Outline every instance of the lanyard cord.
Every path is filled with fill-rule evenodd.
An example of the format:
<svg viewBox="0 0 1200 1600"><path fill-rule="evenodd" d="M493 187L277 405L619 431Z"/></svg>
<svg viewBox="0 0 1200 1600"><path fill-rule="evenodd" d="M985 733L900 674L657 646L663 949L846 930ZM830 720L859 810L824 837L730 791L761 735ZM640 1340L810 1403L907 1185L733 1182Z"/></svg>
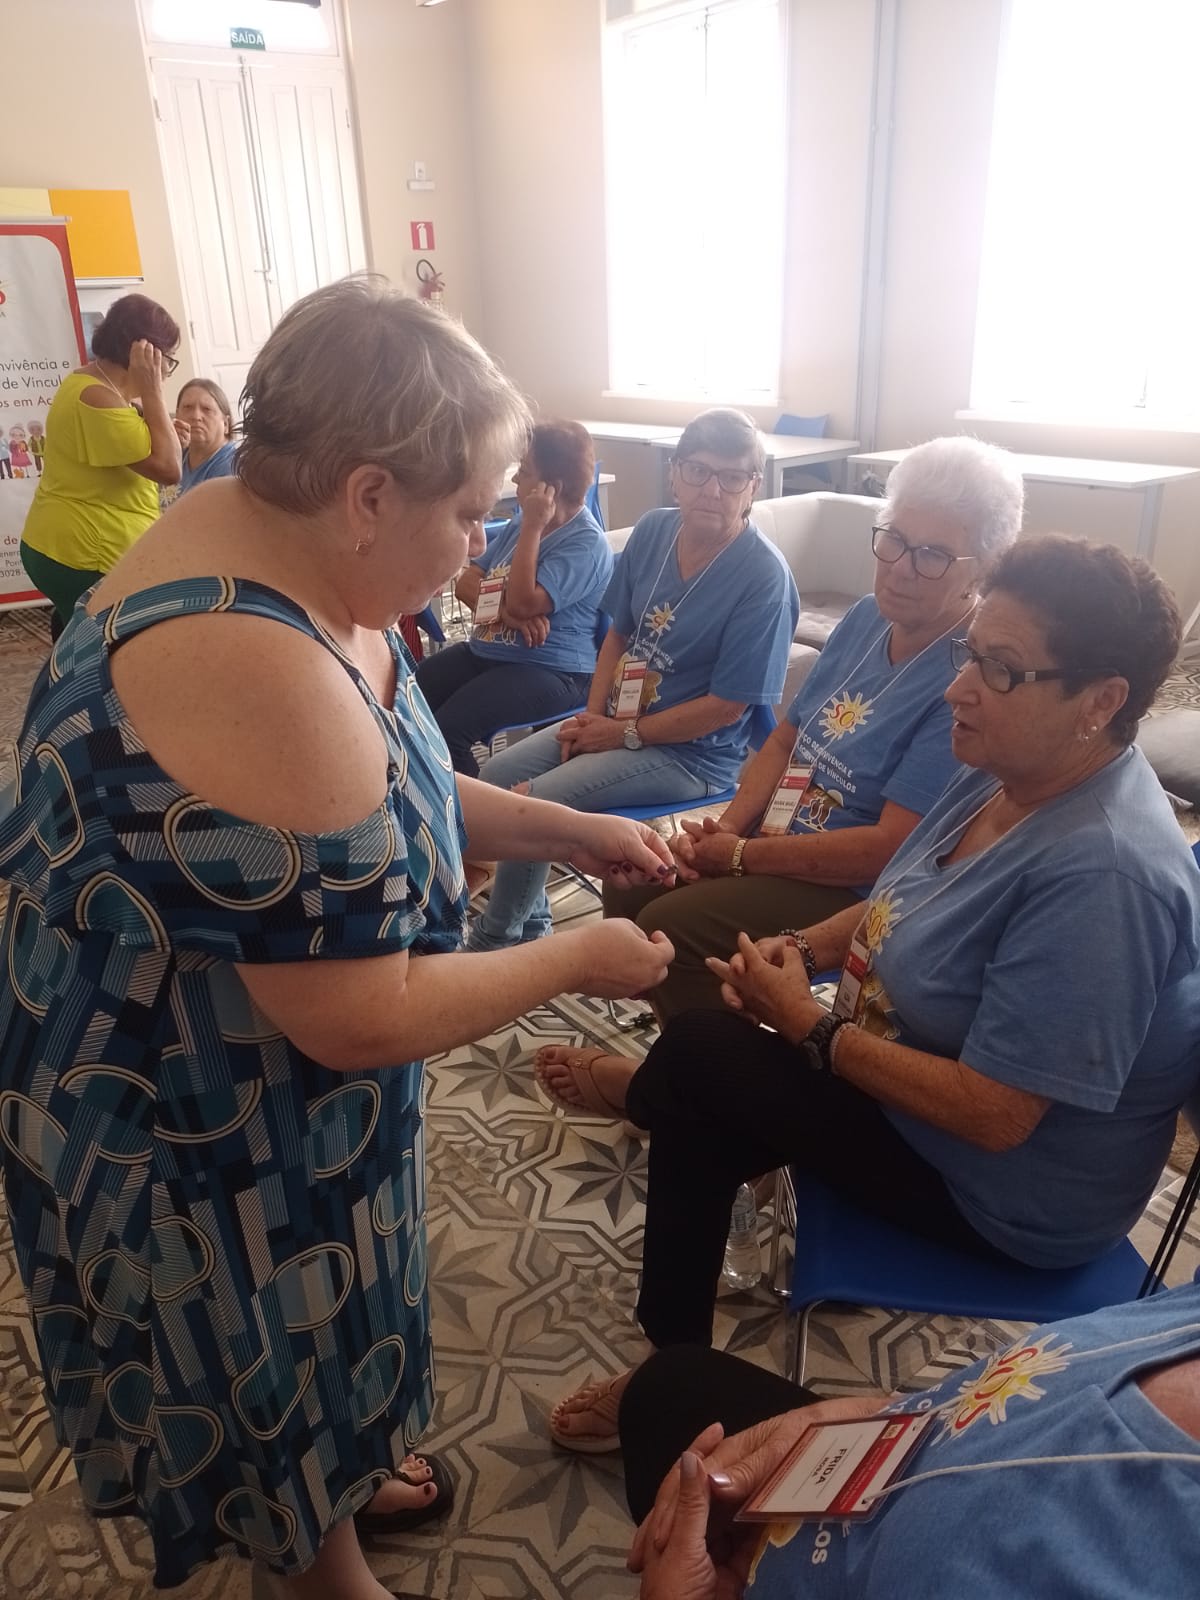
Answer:
<svg viewBox="0 0 1200 1600"><path fill-rule="evenodd" d="M1173 1462L1200 1470L1200 1445L1195 1453L1154 1451L1104 1452L1008 1459L1003 1461L976 1463L932 1469L897 1481L880 1490L865 1495L864 1499L873 1502L881 1500L902 1488L945 1477L1019 1468L1073 1464L1081 1462L1135 1461L1144 1462Z"/></svg>
<svg viewBox="0 0 1200 1600"><path fill-rule="evenodd" d="M654 602L654 594L670 559L676 553L682 527L676 532L665 554L657 574L649 591L646 606L643 610L628 654L635 659L639 659L638 650L648 613ZM739 534L706 562L679 599L671 608L673 616L677 617L684 603L696 587L717 563L737 542Z"/></svg>

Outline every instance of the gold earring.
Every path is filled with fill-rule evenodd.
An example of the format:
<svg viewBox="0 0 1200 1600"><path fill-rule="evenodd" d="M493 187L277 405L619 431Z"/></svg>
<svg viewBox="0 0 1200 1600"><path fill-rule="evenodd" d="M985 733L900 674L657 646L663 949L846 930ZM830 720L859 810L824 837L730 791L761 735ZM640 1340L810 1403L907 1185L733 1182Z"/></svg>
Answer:
<svg viewBox="0 0 1200 1600"><path fill-rule="evenodd" d="M356 544L355 549L356 554L362 555L370 549L370 541L361 538Z"/></svg>

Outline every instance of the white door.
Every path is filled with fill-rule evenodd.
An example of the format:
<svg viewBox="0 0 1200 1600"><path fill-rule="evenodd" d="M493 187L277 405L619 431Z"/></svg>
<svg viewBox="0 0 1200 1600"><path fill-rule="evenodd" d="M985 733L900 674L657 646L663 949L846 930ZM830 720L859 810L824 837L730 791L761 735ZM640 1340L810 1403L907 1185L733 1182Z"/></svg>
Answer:
<svg viewBox="0 0 1200 1600"><path fill-rule="evenodd" d="M154 89L163 140L164 164L176 243L199 373L216 378L235 404L251 362L276 320L269 294L269 242L258 194L259 183L248 106L240 67L161 60L153 63Z"/></svg>
<svg viewBox="0 0 1200 1600"><path fill-rule="evenodd" d="M215 377L236 404L251 362L282 313L300 296L366 264L344 75L338 66L214 64L158 59L152 65L173 223L199 372Z"/></svg>
<svg viewBox="0 0 1200 1600"><path fill-rule="evenodd" d="M249 84L263 178L262 191L270 240L272 290L279 313L310 291L366 266L354 153L344 75L339 67L277 65L256 61L249 66Z"/></svg>

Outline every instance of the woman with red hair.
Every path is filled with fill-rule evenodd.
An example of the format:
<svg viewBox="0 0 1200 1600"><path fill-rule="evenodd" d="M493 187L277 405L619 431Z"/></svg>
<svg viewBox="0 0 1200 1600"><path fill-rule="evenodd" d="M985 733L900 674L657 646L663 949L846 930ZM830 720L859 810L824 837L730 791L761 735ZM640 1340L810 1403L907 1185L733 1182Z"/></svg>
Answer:
<svg viewBox="0 0 1200 1600"><path fill-rule="evenodd" d="M23 531L19 557L32 582L55 604L54 635L68 622L77 599L107 573L159 515L158 485L177 485L181 475L181 448L163 392L163 379L174 371L181 330L163 307L142 294L129 294L115 301L93 335L92 360L63 379L48 414L42 474Z"/></svg>

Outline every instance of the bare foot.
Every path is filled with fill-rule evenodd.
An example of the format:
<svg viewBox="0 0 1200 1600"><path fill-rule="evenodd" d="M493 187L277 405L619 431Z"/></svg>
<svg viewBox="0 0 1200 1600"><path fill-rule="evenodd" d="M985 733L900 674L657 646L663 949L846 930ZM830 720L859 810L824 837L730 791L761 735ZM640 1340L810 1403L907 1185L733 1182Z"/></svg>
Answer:
<svg viewBox="0 0 1200 1600"><path fill-rule="evenodd" d="M610 1054L598 1049L555 1045L542 1047L534 1057L534 1073L548 1095L567 1110L585 1112L592 1115L623 1118L625 1114L625 1096L628 1085L641 1063L634 1058Z"/></svg>
<svg viewBox="0 0 1200 1600"><path fill-rule="evenodd" d="M630 1369L616 1377L591 1382L560 1401L550 1415L550 1436L562 1447L581 1453L607 1453L619 1449L618 1413L620 1400L635 1369Z"/></svg>
<svg viewBox="0 0 1200 1600"><path fill-rule="evenodd" d="M409 1453L404 1459L396 1475L383 1484L366 1508L371 1514L387 1514L400 1510L418 1509L437 1499L437 1485L431 1482L431 1471L424 1457Z"/></svg>

